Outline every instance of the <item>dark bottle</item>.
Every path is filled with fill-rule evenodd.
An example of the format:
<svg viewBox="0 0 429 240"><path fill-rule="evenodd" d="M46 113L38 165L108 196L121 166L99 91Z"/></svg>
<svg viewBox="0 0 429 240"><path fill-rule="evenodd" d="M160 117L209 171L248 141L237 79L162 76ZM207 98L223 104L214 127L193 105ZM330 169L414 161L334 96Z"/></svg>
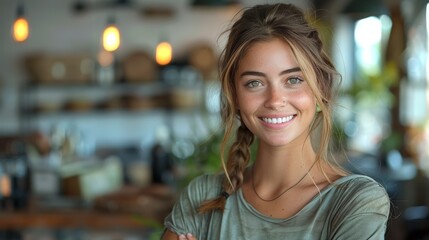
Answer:
<svg viewBox="0 0 429 240"><path fill-rule="evenodd" d="M20 156L11 160L12 166L11 173L12 195L14 209L24 209L27 207L27 203L29 195L29 174L27 161L25 156Z"/></svg>
<svg viewBox="0 0 429 240"><path fill-rule="evenodd" d="M164 127L160 127L157 131L157 135L155 143L151 150L151 154L152 182L155 183L167 184L171 185L173 182L173 163L171 154L168 147L168 129Z"/></svg>
<svg viewBox="0 0 429 240"><path fill-rule="evenodd" d="M2 203L2 207L11 210L17 210L26 208L27 206L28 199L30 195L30 191L29 171L27 157L25 151L25 143L20 140L16 140L11 145L11 149L6 155L2 156L1 163L1 181Z"/></svg>

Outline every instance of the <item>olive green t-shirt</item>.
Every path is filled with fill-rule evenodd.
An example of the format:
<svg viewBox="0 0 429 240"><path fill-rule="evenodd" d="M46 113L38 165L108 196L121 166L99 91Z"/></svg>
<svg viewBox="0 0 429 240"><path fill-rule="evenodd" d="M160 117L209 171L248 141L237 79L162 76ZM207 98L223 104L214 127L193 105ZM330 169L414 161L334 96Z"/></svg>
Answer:
<svg viewBox="0 0 429 240"><path fill-rule="evenodd" d="M214 211L204 214L196 213L201 202L218 196L221 190L223 175L218 175L204 175L194 179L182 193L169 216L165 220L165 227L178 234L192 233L199 240L213 239L230 240L289 239L309 240L314 239L342 239L346 240L363 239L384 239L390 207L390 200L384 188L371 178L361 175L350 175L339 179L325 188L310 201L306 206L293 216L285 219L279 219L271 218L260 213L247 202L243 196L241 189L227 199L224 212Z"/></svg>

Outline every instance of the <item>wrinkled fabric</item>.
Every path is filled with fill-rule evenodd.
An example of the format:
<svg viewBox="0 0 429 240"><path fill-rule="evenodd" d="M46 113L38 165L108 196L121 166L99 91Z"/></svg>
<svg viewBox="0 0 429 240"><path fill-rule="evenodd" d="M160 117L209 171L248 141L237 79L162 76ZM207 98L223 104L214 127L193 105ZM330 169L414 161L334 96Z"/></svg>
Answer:
<svg viewBox="0 0 429 240"><path fill-rule="evenodd" d="M384 188L378 183L369 177L361 175L353 175L342 177L324 189L318 194L302 209L292 217L284 219L274 219L262 214L246 202L240 189L228 198L224 212L214 211L204 214L198 214L197 209L203 201L215 198L221 191L223 174L216 175L204 175L194 179L182 193L169 216L165 220L165 227L178 234L191 233L196 236L198 240L217 239L255 240L260 239L329 239L384 239L390 208L390 200Z"/></svg>

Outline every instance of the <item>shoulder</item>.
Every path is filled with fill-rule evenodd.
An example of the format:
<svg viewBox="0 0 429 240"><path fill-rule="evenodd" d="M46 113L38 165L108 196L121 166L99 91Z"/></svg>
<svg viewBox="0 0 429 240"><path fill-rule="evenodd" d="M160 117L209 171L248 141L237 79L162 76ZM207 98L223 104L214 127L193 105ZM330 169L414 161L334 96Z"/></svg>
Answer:
<svg viewBox="0 0 429 240"><path fill-rule="evenodd" d="M165 219L164 223L166 228L177 234L190 233L194 234L197 236L201 233L202 229L206 229L211 215L199 214L197 209L200 207L202 202L213 198L219 194L222 184L223 174L216 174L210 175L206 174L192 179L185 189L183 189L178 200L175 204L170 214Z"/></svg>
<svg viewBox="0 0 429 240"><path fill-rule="evenodd" d="M370 177L359 175L350 175L339 179L332 184L326 192L326 198L329 202L330 208L328 216L329 220L329 239L384 239L385 233L390 211L390 200L383 186Z"/></svg>
<svg viewBox="0 0 429 240"><path fill-rule="evenodd" d="M215 184L216 185L221 185L222 183L223 178L224 174L220 174L220 173L218 174L207 174L201 175L193 179L189 184L189 186L199 187L204 186Z"/></svg>
<svg viewBox="0 0 429 240"><path fill-rule="evenodd" d="M223 178L224 174L204 174L193 179L188 185L185 190L185 192L188 196L192 196L197 199L204 200L205 200L216 197L220 192L222 187Z"/></svg>
<svg viewBox="0 0 429 240"><path fill-rule="evenodd" d="M350 214L373 213L384 215L387 217L390 209L390 200L386 191L382 185L370 177L362 175L349 175L339 179L332 184L332 194L334 194L334 200L339 208L343 210L349 211Z"/></svg>
<svg viewBox="0 0 429 240"><path fill-rule="evenodd" d="M221 187L223 179L224 174L205 174L195 178L189 183L188 188L197 189L207 189L207 187L211 187L212 188L217 187Z"/></svg>
<svg viewBox="0 0 429 240"><path fill-rule="evenodd" d="M341 190L345 193L358 194L363 194L367 195L371 194L375 194L387 197L387 194L383 186L372 178L364 175L352 174L354 175L349 175L341 178L337 180L333 183L333 187Z"/></svg>

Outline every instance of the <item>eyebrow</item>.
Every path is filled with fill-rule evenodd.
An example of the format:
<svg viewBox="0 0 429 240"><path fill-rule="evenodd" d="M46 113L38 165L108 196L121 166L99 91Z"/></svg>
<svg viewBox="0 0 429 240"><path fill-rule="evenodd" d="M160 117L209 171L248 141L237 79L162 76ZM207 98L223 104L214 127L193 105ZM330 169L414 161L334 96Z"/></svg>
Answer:
<svg viewBox="0 0 429 240"><path fill-rule="evenodd" d="M260 76L262 77L267 76L264 73L256 71L246 71L242 73L241 72L240 77L242 77L247 75L256 76ZM279 75L289 74L295 72L299 72L301 71L300 67L296 67L282 71Z"/></svg>

